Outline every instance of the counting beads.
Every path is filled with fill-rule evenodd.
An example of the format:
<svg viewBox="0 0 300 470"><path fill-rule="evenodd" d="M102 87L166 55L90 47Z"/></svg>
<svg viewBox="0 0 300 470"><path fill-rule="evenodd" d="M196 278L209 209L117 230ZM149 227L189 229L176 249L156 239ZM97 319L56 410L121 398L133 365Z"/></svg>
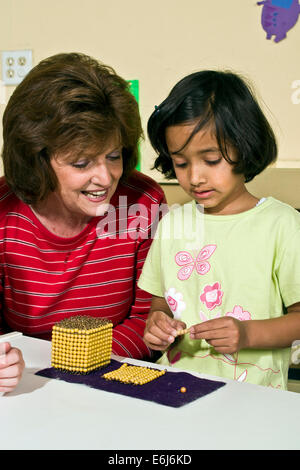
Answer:
<svg viewBox="0 0 300 470"><path fill-rule="evenodd" d="M128 364L124 363L121 367L113 371L107 373L101 376L107 380L113 380L128 384L142 385L147 383L165 374L166 370L159 370L146 367L134 366L129 366Z"/></svg>
<svg viewBox="0 0 300 470"><path fill-rule="evenodd" d="M88 373L95 369L110 363L112 347L112 323L105 319L83 316L76 316L63 320L53 327L52 332L52 359L51 361L52 367L75 373L84 374Z"/></svg>
<svg viewBox="0 0 300 470"><path fill-rule="evenodd" d="M189 332L189 328L185 328L187 329L177 330L177 332L176 336L184 335L185 334Z"/></svg>

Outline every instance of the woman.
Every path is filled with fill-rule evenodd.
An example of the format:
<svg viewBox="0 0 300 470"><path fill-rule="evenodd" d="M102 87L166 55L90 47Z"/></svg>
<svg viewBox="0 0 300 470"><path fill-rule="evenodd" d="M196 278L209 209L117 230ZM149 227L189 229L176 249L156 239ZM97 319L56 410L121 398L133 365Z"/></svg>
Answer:
<svg viewBox="0 0 300 470"><path fill-rule="evenodd" d="M160 204L164 202L164 194L158 185L148 177L135 171L138 152L138 144L142 131L137 103L129 91L127 83L110 68L83 54L59 54L42 61L28 74L14 92L5 110L3 120L3 152L4 176L0 181L0 258L0 269L2 292L1 328L3 332L16 330L35 337L50 339L52 326L63 318L75 315L88 315L109 318L114 325L112 350L114 354L138 358L149 357L150 351L143 341L143 332L152 297L136 286L151 240L151 236L158 217ZM0 390L8 391L17 384L23 367L21 353L11 349L5 357L12 356L18 365L18 374L14 368L14 377L4 377L8 367L0 370Z"/></svg>

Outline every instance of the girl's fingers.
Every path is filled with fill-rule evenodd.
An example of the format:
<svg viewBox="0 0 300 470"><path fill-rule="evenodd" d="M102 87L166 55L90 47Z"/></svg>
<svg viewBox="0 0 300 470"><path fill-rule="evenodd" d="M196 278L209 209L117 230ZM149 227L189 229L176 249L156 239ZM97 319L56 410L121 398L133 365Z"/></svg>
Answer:
<svg viewBox="0 0 300 470"><path fill-rule="evenodd" d="M191 339L204 339L207 341L215 339L226 339L228 336L228 331L223 328L219 328L221 329L216 329L203 331L199 332L190 332L190 335Z"/></svg>
<svg viewBox="0 0 300 470"><path fill-rule="evenodd" d="M171 343L173 343L177 335L177 331L182 329L186 327L185 323L174 319L170 317L164 312L157 310L152 311L148 318L144 334L144 340L148 347L155 350L163 350L167 348Z"/></svg>
<svg viewBox="0 0 300 470"><path fill-rule="evenodd" d="M152 344L156 346L160 346L164 348L165 348L171 343L174 341L174 336L164 332L158 325L154 325L145 333L144 338L147 342Z"/></svg>

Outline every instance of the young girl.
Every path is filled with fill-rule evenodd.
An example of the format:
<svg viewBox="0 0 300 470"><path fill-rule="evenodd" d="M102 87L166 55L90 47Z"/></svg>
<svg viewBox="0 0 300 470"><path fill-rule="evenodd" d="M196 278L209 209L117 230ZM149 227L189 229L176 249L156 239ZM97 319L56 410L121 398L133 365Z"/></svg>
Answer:
<svg viewBox="0 0 300 470"><path fill-rule="evenodd" d="M295 209L271 197L259 200L247 190L245 185L276 159L277 147L273 132L249 87L239 76L228 72L202 71L185 77L176 85L163 103L155 109L148 123L148 132L152 145L158 154L155 165L167 178L175 178L193 201L168 213L163 217L147 258L138 286L152 294L152 304L143 339L151 349L164 351L159 363L208 374L279 388L286 389L291 343L300 337L300 216Z"/></svg>

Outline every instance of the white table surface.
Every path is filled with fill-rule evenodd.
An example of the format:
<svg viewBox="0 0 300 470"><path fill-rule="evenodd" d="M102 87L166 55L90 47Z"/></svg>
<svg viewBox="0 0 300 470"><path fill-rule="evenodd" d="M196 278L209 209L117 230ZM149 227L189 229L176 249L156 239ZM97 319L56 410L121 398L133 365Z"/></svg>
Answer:
<svg viewBox="0 0 300 470"><path fill-rule="evenodd" d="M300 394L232 381L227 381L224 387L208 395L180 408L169 407L142 400L93 389L83 385L73 384L34 375L37 371L43 368L50 367L51 343L24 336L11 340L11 344L22 349L26 366L21 382L15 390L0 397L0 449L38 450L71 449L135 450L162 449L176 450L211 449L300 449ZM123 359L133 364L145 365L145 362ZM205 378L213 379L213 377L200 375Z"/></svg>

